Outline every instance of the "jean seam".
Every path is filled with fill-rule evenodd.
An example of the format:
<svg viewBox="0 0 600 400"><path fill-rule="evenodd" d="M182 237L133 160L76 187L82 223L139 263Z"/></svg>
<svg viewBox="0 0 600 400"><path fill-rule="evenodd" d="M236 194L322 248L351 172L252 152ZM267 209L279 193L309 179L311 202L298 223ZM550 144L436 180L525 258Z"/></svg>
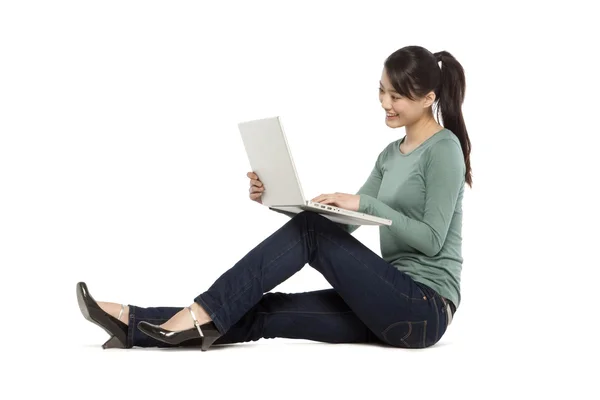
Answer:
<svg viewBox="0 0 600 400"><path fill-rule="evenodd" d="M201 296L202 295L198 296L203 301L201 302L205 303L200 305L204 308L205 306L207 310L204 311L208 311L209 315L212 319L213 318L215 314L207 303L206 300L201 297Z"/></svg>
<svg viewBox="0 0 600 400"><path fill-rule="evenodd" d="M402 324L407 324L409 327L408 333L402 338L399 340L406 345L405 340L409 336L412 331L412 325L410 321L401 321L390 324L382 333L383 338L389 343L391 343L391 342L387 337L387 332L394 327L399 325Z"/></svg>
<svg viewBox="0 0 600 400"><path fill-rule="evenodd" d="M290 246L279 254L265 265L263 275L267 275L269 271L269 267L276 261L304 240L309 233L314 233L328 240L337 246L342 249L359 263L376 276L396 293L410 300L424 300L421 298L413 298L400 291L389 282L376 273L371 270L363 261L359 259L351 252L346 248L321 232L313 229L307 229L305 233L295 242ZM215 312L211 312L211 315L214 320L217 313L222 310L225 305L235 300L244 294L253 284L254 280L258 279L257 275L251 273L252 278L248 284L239 292L230 296ZM390 269L395 267L388 265ZM352 235L350 233L346 232L348 235Z"/></svg>
<svg viewBox="0 0 600 400"><path fill-rule="evenodd" d="M201 300L202 304L201 304L195 300L195 302L199 304L209 315L209 316L220 332L224 332L224 329L222 324L220 320L212 310L205 299L203 297L202 299L202 294L196 297Z"/></svg>
<svg viewBox="0 0 600 400"><path fill-rule="evenodd" d="M126 348L132 348L133 346L135 326L135 312L136 308L131 306L129 306L129 321L128 328L127 343L125 344Z"/></svg>
<svg viewBox="0 0 600 400"><path fill-rule="evenodd" d="M397 293L405 297L410 300L423 300L423 298L413 298L400 291L394 286L392 284L376 273L371 270L363 261L359 259L351 252L343 246L335 241L319 232L317 233L344 250L357 261L364 266L368 270L376 276L383 282L391 288ZM391 268L395 268L393 266L387 265Z"/></svg>
<svg viewBox="0 0 600 400"><path fill-rule="evenodd" d="M234 294L228 298L214 314L222 309L225 304L227 304L233 300L235 300L244 294L252 285L254 280L258 279L257 275L251 274L252 278L248 284L244 288L241 292ZM264 275L267 275L269 266L288 252L304 239L308 234L308 232L314 232L309 229L304 235L289 247L277 256L267 264L264 268L265 270Z"/></svg>
<svg viewBox="0 0 600 400"><path fill-rule="evenodd" d="M412 332L413 327L412 326L412 322L408 321L409 330L407 334L401 340L402 343L406 346L410 348L411 347L405 340L409 337Z"/></svg>

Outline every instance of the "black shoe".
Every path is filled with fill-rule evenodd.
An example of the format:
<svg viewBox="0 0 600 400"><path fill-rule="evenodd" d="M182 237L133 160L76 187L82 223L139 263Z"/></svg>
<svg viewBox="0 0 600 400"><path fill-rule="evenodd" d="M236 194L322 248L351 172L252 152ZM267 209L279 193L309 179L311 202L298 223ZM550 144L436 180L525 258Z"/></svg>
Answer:
<svg viewBox="0 0 600 400"><path fill-rule="evenodd" d="M201 350L205 351L221 336L216 326L212 321L202 325L200 325L190 307L186 307L189 311L196 327L181 331L172 331L166 330L157 325L151 324L145 321L140 321L138 324L138 329L147 335L157 340L173 345L177 345L185 341L201 339Z"/></svg>
<svg viewBox="0 0 600 400"><path fill-rule="evenodd" d="M101 309L89 292L84 282L79 282L76 287L77 297L79 307L84 317L89 321L97 325L106 331L111 336L109 340L102 345L103 349L114 348L126 348L128 329L128 325L115 318ZM120 318L124 310L124 305L121 305L121 311L118 318Z"/></svg>

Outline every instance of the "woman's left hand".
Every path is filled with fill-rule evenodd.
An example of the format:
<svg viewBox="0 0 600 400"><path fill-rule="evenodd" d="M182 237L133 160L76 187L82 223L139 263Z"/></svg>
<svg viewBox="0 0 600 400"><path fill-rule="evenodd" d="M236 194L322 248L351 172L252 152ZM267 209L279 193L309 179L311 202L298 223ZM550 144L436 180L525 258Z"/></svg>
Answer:
<svg viewBox="0 0 600 400"><path fill-rule="evenodd" d="M360 196L351 194L341 193L336 192L331 194L321 194L310 201L317 202L323 204L330 204L347 210L354 211L358 211L360 200Z"/></svg>

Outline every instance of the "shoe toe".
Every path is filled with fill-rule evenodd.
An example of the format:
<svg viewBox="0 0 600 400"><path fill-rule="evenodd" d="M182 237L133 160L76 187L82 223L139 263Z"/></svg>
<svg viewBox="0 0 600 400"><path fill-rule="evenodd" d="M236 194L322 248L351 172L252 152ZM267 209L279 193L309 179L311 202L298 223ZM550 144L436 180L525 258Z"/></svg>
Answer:
<svg viewBox="0 0 600 400"><path fill-rule="evenodd" d="M158 326L150 323L146 321L140 321L137 325L138 329L142 332L149 336L154 337L161 337L162 330L163 329Z"/></svg>

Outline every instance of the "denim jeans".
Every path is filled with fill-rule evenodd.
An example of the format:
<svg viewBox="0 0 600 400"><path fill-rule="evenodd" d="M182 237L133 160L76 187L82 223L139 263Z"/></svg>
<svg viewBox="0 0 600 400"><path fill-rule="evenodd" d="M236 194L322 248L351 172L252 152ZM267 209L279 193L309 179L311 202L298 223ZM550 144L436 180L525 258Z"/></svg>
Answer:
<svg viewBox="0 0 600 400"><path fill-rule="evenodd" d="M222 335L214 344L255 341L261 338L297 338L332 343L383 343L394 347L423 348L437 343L445 332L448 319L446 309L439 294L423 284L419 283L384 260L337 224L316 213L306 211L298 214L249 252L231 268L223 273L209 288L194 299L209 315ZM183 307L154 307L146 308L130 305L128 347L172 347L147 336L136 328L139 321L162 324ZM295 274L307 264L319 271L333 288L300 293L268 292ZM193 340L182 345L198 345Z"/></svg>

